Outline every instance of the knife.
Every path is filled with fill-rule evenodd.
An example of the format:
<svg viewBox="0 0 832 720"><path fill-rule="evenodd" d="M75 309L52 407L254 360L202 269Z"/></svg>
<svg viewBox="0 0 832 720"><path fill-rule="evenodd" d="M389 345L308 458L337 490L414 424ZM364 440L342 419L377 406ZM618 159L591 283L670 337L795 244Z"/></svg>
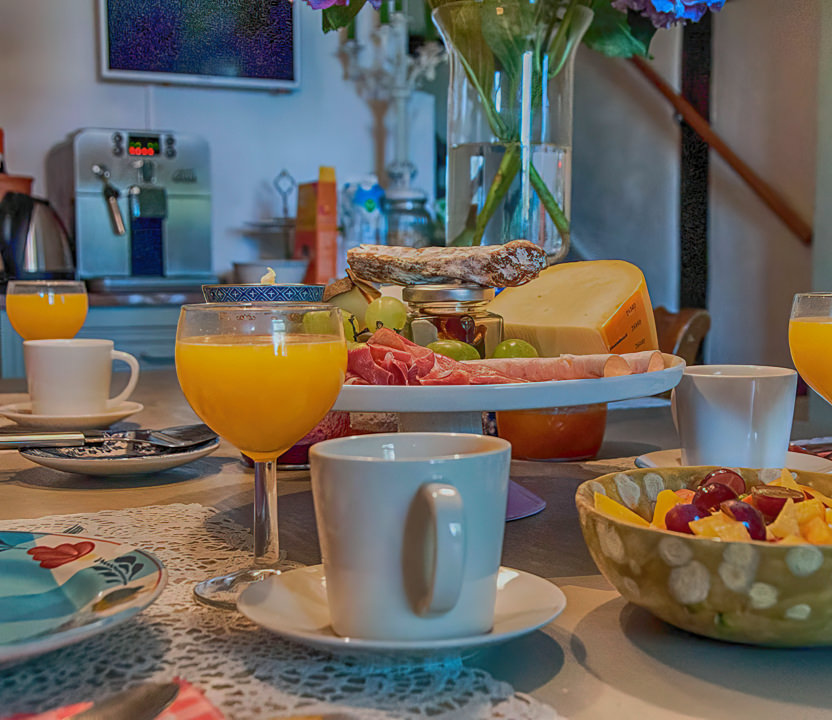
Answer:
<svg viewBox="0 0 832 720"><path fill-rule="evenodd" d="M72 716L71 720L153 720L174 701L180 689L178 684L174 682L165 683L144 683L115 694L95 704L90 708L78 714Z"/></svg>
<svg viewBox="0 0 832 720"><path fill-rule="evenodd" d="M0 449L9 449L42 447L74 447L101 444L108 440L123 440L144 443L159 447L181 449L192 447L215 439L217 435L204 424L178 426L160 430L142 429L127 431L52 431L30 432L0 432Z"/></svg>

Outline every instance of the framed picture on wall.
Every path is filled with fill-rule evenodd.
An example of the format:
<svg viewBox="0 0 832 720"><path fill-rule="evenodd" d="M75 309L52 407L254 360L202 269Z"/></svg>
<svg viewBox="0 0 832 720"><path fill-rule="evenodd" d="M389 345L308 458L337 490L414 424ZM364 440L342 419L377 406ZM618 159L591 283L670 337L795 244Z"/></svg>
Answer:
<svg viewBox="0 0 832 720"><path fill-rule="evenodd" d="M191 0L98 0L98 16L101 77L105 80L271 90L290 90L299 88L298 3L291 0Z"/></svg>

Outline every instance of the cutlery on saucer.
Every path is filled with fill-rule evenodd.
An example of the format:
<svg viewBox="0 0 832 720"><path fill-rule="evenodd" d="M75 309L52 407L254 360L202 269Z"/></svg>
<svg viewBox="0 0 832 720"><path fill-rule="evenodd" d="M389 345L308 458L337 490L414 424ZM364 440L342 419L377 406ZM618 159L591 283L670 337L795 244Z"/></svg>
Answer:
<svg viewBox="0 0 832 720"><path fill-rule="evenodd" d="M0 432L0 449L59 447L76 447L101 444L108 441L126 441L147 444L158 447L177 449L189 448L216 439L216 434L203 424L170 427L162 430L141 429L120 432L98 431L93 430L81 431Z"/></svg>

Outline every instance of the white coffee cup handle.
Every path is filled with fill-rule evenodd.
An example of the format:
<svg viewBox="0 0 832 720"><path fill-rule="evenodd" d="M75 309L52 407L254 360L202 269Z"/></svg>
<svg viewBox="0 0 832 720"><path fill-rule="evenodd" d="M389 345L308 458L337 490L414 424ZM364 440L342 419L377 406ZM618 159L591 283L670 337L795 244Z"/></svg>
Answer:
<svg viewBox="0 0 832 720"><path fill-rule="evenodd" d="M456 605L461 591L463 575L465 540L462 497L456 488L444 483L433 482L422 485L419 491L430 510L430 518L433 534L434 561L432 574L428 581L426 596L420 604L421 614L435 614L448 612Z"/></svg>
<svg viewBox="0 0 832 720"><path fill-rule="evenodd" d="M107 400L106 405L107 409L114 409L121 405L132 393L137 383L139 374L139 364L137 359L132 355L123 351L111 350L111 361L120 360L126 363L130 369L130 377L126 386L123 391L116 396Z"/></svg>

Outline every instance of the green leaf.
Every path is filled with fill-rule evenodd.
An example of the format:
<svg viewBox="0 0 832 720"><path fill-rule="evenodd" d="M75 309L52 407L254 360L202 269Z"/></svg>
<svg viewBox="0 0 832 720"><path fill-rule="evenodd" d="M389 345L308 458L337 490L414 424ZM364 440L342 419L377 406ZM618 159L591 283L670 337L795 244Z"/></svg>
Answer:
<svg viewBox="0 0 832 720"><path fill-rule="evenodd" d="M351 0L347 6L334 5L322 11L322 26L324 34L346 26L353 20L364 5L366 0Z"/></svg>
<svg viewBox="0 0 832 720"><path fill-rule="evenodd" d="M613 8L608 0L592 0L591 7L595 15L593 21L584 38L585 44L594 50L608 56L616 57L649 56L649 45L655 30L650 20L632 12L625 14Z"/></svg>

